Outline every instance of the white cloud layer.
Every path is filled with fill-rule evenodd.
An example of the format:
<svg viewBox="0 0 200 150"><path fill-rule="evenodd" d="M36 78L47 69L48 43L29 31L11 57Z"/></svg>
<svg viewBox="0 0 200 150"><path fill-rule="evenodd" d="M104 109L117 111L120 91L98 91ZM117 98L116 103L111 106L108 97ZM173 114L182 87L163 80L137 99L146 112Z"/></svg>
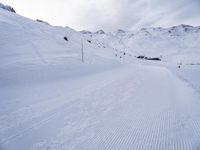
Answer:
<svg viewBox="0 0 200 150"><path fill-rule="evenodd" d="M10 5L14 7L16 11L20 14L33 19L42 19L54 25L58 25L67 26L80 30L86 29L87 30L92 30L94 31L100 29L109 30L111 31L120 28L128 30L131 30L144 27L157 26L161 26L165 27L170 26L181 24L200 25L200 0L1 0L2 3Z"/></svg>

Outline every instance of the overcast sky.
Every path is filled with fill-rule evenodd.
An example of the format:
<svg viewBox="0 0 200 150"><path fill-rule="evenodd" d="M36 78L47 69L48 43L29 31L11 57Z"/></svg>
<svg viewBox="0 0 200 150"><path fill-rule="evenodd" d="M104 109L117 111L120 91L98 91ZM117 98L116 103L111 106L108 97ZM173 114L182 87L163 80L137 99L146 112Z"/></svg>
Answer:
<svg viewBox="0 0 200 150"><path fill-rule="evenodd" d="M90 30L94 31L99 29L103 29L107 31L112 31L118 29L133 30L139 28L146 27L159 26L166 27L181 24L200 25L200 0L1 0L1 2L5 4L10 5L16 10L18 14L28 17L32 19L41 19L46 21L53 25L68 26L77 30Z"/></svg>

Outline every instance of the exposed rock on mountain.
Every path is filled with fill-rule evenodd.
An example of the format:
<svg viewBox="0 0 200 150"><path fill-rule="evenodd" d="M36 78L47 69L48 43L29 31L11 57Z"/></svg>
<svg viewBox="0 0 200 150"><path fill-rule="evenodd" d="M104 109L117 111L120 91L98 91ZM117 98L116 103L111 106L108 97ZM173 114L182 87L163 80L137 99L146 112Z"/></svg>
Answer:
<svg viewBox="0 0 200 150"><path fill-rule="evenodd" d="M1 8L8 11L15 13L17 12L14 10L15 9L10 6L5 5L1 3L0 4L0 8Z"/></svg>

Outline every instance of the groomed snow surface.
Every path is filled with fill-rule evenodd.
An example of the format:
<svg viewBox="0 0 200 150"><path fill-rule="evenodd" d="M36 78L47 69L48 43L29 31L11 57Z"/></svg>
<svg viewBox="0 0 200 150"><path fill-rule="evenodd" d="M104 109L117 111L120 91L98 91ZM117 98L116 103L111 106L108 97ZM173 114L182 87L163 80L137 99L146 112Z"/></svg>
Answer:
<svg viewBox="0 0 200 150"><path fill-rule="evenodd" d="M158 62L154 62L142 60L138 60L133 56L124 56L123 60L119 60L115 56L115 49L109 46L103 47L90 43L80 33L68 28L54 27L25 18L13 13L0 9L0 91L0 150L99 150L103 149L110 150L192 150L200 150L200 65L195 65L183 64L178 69L178 63L162 61ZM84 53L85 63L81 64L81 39L83 40L84 46ZM64 35L68 37L69 41L63 39ZM195 55L195 63L200 59ZM196 53L197 49L193 52Z"/></svg>
<svg viewBox="0 0 200 150"><path fill-rule="evenodd" d="M187 84L175 76L172 72L165 68L156 66L121 65L117 66L112 66L108 69L86 67L76 68L79 70L73 70L73 76L69 75L69 71L63 68L50 75L45 72L31 71L32 76L29 74L21 79L19 78L8 85L8 82L14 77L8 78L7 83L1 92L1 98L0 137L1 149L10 150L18 149L22 150L33 149L31 150L42 149L102 149L150 149L154 150L169 149L191 150L200 148L200 107L199 94ZM28 81L35 77L38 78L33 83ZM25 78L26 83L19 83L11 84L14 82L24 82ZM56 73L62 70L62 75ZM85 72L86 68L89 71Z"/></svg>

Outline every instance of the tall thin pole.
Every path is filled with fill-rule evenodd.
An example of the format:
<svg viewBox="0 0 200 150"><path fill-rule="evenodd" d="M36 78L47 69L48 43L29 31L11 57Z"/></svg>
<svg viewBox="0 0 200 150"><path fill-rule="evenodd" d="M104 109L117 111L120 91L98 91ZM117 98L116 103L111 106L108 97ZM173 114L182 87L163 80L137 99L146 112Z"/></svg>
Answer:
<svg viewBox="0 0 200 150"><path fill-rule="evenodd" d="M83 39L81 37L81 45L82 57L82 63L84 63L84 58L83 45Z"/></svg>

